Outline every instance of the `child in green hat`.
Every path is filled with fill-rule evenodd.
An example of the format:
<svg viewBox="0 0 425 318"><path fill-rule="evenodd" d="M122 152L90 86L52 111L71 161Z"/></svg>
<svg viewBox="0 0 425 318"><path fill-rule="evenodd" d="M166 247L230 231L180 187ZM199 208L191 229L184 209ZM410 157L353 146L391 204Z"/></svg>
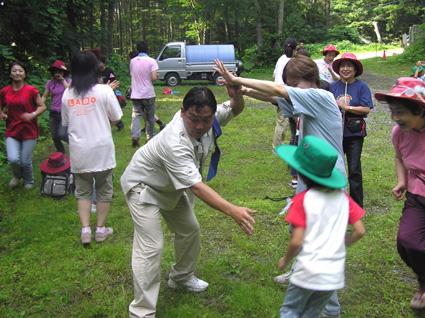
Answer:
<svg viewBox="0 0 425 318"><path fill-rule="evenodd" d="M344 268L346 251L345 247L354 243L364 235L365 230L361 219L364 215L365 211L345 192L346 178L335 166L338 156L337 150L324 140L316 136L308 135L297 146L281 145L276 148L277 155L298 171L299 175L307 186L307 190L296 195L293 199L285 220L293 226L293 233L286 253L278 262L279 269L283 270L295 256L297 261L293 266L293 272L289 280L289 284L285 298L280 310L280 317L319 317L327 302L335 291L344 287ZM347 224L351 224L353 228L351 235L346 235Z"/></svg>

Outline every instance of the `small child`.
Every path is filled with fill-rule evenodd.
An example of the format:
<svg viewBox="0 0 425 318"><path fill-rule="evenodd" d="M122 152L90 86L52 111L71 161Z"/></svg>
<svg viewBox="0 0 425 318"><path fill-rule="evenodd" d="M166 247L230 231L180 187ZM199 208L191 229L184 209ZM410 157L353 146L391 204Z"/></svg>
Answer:
<svg viewBox="0 0 425 318"><path fill-rule="evenodd" d="M335 166L338 156L337 150L324 140L316 136L308 135L297 146L287 145L281 145L276 148L277 155L297 171L307 186L307 190L298 194L294 197L286 219L294 228L287 252L278 262L279 269L283 271L293 257L297 257L283 304L280 310L280 317L319 317L326 304L335 291L344 287L344 269L346 252L345 247L351 245L362 237L366 231L360 219L364 216L364 210L345 192L346 178ZM346 236L347 223L353 225L353 232Z"/></svg>

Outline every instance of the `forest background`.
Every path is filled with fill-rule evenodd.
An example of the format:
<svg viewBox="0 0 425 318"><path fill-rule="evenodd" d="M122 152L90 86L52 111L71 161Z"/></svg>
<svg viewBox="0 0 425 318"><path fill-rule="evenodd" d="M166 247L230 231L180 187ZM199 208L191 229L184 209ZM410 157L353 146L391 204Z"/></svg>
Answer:
<svg viewBox="0 0 425 318"><path fill-rule="evenodd" d="M28 65L28 82L42 91L49 76L48 67L58 58L68 64L73 51L98 47L108 59L108 64L119 74L127 74L129 53L133 51L138 40L144 40L149 42L151 56L155 57L163 45L171 41L185 41L191 44L231 43L235 46L237 58L243 60L246 72L272 66L282 53L284 40L289 37L295 37L299 42L303 42L314 58L320 57L320 50L328 43L336 44L339 50L357 52L364 50L376 51L400 44L403 34L407 34L412 25L416 25L419 35L398 59L402 62L409 63L425 59L425 0L232 0L22 0L0 1L0 87L7 85L9 80L9 66L11 61L20 60ZM3 140L0 140L0 167L6 163ZM47 129L47 116L41 117L39 122L42 132ZM4 130L4 124L0 123L0 136ZM127 84L127 79L122 79L121 84ZM121 89L125 91L126 87L122 85Z"/></svg>

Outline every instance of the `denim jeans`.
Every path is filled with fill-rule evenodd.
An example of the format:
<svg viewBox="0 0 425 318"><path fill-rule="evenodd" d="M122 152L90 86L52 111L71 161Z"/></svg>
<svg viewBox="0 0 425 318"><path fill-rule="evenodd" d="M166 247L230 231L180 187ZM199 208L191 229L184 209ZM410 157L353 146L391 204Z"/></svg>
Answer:
<svg viewBox="0 0 425 318"><path fill-rule="evenodd" d="M140 121L143 118L145 121L146 132L147 140L149 140L154 136L155 114L155 97L148 99L133 99L133 110L132 115L131 134L133 139L139 139L141 130Z"/></svg>
<svg viewBox="0 0 425 318"><path fill-rule="evenodd" d="M49 124L51 136L55 146L56 150L59 152L65 153L65 149L63 144L62 141L68 142L68 136L67 127L63 126L62 125L61 117L61 113L51 111L49 115Z"/></svg>
<svg viewBox="0 0 425 318"><path fill-rule="evenodd" d="M280 310L280 318L297 318L301 317L306 318L318 318L322 312L323 309L331 296L335 291L318 291L306 289L297 286L290 283L287 290L285 298Z"/></svg>
<svg viewBox="0 0 425 318"><path fill-rule="evenodd" d="M348 172L348 178L350 190L350 195L356 203L358 203L362 208L363 204L363 192L362 177L361 156L364 139L364 137L347 137L343 139L343 150L346 155L347 160Z"/></svg>
<svg viewBox="0 0 425 318"><path fill-rule="evenodd" d="M23 178L25 184L33 184L34 182L32 162L32 154L34 149L36 145L36 139L24 140L18 140L11 137L6 137L6 144L7 156L9 164L11 165L13 176L18 179Z"/></svg>

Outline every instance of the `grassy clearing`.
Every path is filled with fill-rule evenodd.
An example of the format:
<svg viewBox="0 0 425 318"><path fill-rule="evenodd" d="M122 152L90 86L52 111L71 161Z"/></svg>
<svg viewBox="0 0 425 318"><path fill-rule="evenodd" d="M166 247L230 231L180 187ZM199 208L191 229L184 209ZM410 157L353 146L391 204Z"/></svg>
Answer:
<svg viewBox="0 0 425 318"><path fill-rule="evenodd" d="M114 238L103 244L93 244L85 250L79 243L79 224L74 198L56 201L40 197L37 189L10 191L6 186L10 177L6 166L0 175L0 208L3 212L3 219L0 223L0 317L127 317L127 307L133 296L131 268L132 223L119 184L119 179L135 150L130 146L129 127L131 112L127 105L124 118L126 128L120 132L114 131L117 159L114 184L115 196L108 222L115 230ZM162 283L158 304L158 317L174 318L201 317L215 318L228 317L277 317L286 287L276 286L272 281L273 276L279 274L276 263L286 247L288 236L286 225L275 216L284 203L266 200L264 196L279 197L293 194L287 184L290 179L289 173L283 162L271 154L271 141L275 120L275 107L246 98L246 109L242 114L223 129L224 133L220 140L223 156L217 176L210 185L231 202L257 209L255 233L252 237L245 236L231 220L198 201L196 211L202 230L202 250L197 269L199 276L211 283L207 293L196 295L170 290L166 286L166 276L173 261L172 235L165 226L165 246L162 263ZM346 269L347 285L340 293L343 312L342 317L421 317L409 309L409 301L416 287L415 278L399 258L395 246L395 237L402 204L392 199L390 193L395 181L390 133L392 125L387 110L379 105L368 121L369 134L364 145L363 160L367 236L349 250ZM179 95L161 95L162 86L157 86L159 116L168 122L178 109L182 98L191 86L185 85L178 88ZM54 149L47 139L37 146L33 162L36 167ZM220 102L226 98L224 88L210 86ZM260 78L271 78L268 70L248 74ZM39 184L39 172L36 168L35 175ZM372 60L366 69L375 65Z"/></svg>

